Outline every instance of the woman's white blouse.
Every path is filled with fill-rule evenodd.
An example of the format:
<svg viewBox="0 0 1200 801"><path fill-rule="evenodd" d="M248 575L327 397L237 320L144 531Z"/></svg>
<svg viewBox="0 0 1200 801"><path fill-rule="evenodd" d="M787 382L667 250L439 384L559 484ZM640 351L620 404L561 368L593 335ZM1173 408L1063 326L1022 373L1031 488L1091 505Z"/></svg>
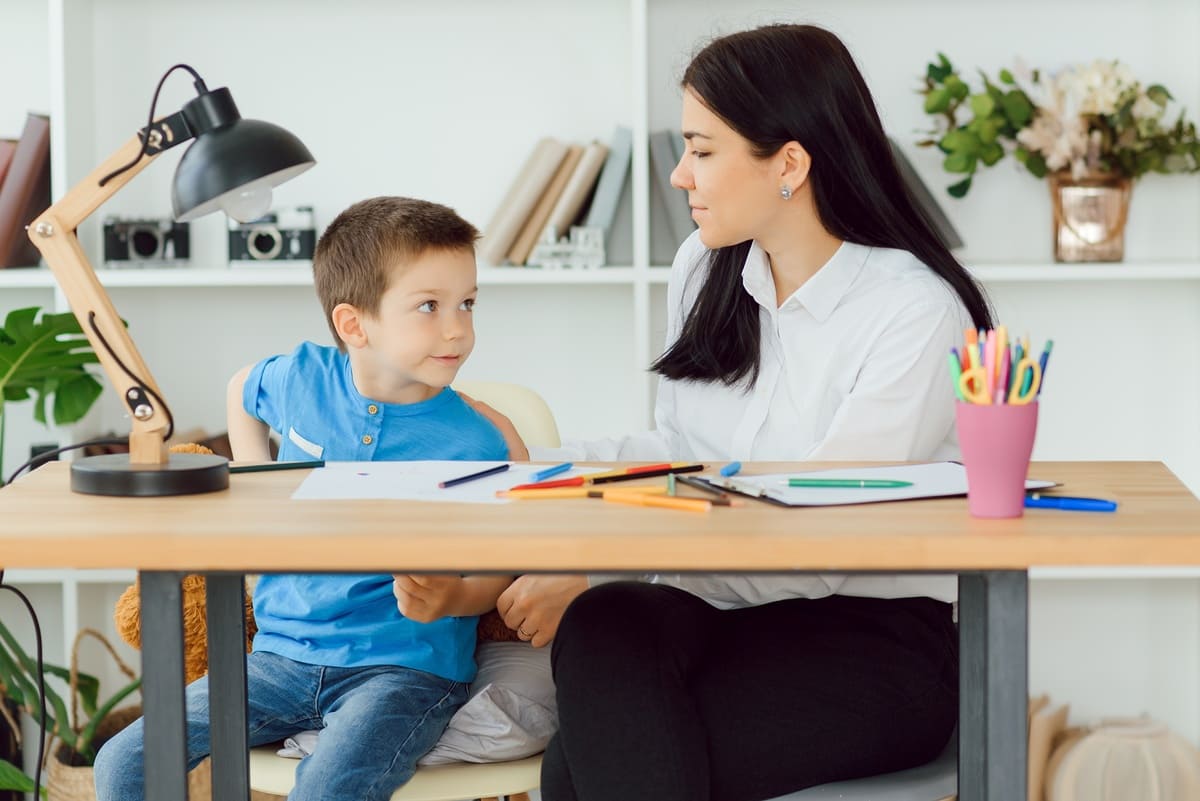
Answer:
<svg viewBox="0 0 1200 801"><path fill-rule="evenodd" d="M939 276L908 252L844 243L832 258L791 296L778 303L767 255L754 243L742 271L743 286L760 307L760 375L753 386L660 379L656 404L656 430L615 439L564 443L564 449L534 453L534 459L567 456L576 460L692 460L703 461L892 460L925 461L958 459L952 393L945 356L973 322L958 296ZM683 587L722 607L753 605L793 597L821 597L832 593L873 597L929 596L949 601L956 597L956 577L916 575L714 576L666 575L646 578ZM708 252L696 233L681 246L672 266L668 290L667 344L676 340L708 271ZM799 526L803 523L803 510L792 510Z"/></svg>

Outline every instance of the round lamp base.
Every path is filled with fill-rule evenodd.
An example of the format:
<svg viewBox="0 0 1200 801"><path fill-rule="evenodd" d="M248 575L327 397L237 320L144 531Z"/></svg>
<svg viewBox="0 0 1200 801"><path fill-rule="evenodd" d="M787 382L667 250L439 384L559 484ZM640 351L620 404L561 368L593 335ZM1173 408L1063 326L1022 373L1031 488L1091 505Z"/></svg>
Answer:
<svg viewBox="0 0 1200 801"><path fill-rule="evenodd" d="M206 454L170 454L168 462L160 465L143 465L130 463L128 454L108 454L77 459L71 465L71 491L87 494L113 496L138 496L143 497L193 494L225 490L229 485L228 461L224 457Z"/></svg>

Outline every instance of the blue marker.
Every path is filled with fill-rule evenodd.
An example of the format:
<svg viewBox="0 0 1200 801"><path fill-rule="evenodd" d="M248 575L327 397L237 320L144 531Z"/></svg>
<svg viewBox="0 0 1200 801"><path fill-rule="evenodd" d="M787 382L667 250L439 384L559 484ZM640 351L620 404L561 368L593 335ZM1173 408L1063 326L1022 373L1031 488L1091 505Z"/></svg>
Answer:
<svg viewBox="0 0 1200 801"><path fill-rule="evenodd" d="M548 478L555 476L568 471L573 467L573 463L562 463L533 473L530 477L530 482L534 483L543 481Z"/></svg>
<svg viewBox="0 0 1200 801"><path fill-rule="evenodd" d="M1100 499L1080 497L1056 496L1048 496L1033 494L1026 498L1024 504L1026 508L1049 508L1070 511L1114 512L1117 508L1117 502Z"/></svg>
<svg viewBox="0 0 1200 801"><path fill-rule="evenodd" d="M735 475L741 470L741 463L738 461L734 461L720 468L719 472L722 477L730 477Z"/></svg>

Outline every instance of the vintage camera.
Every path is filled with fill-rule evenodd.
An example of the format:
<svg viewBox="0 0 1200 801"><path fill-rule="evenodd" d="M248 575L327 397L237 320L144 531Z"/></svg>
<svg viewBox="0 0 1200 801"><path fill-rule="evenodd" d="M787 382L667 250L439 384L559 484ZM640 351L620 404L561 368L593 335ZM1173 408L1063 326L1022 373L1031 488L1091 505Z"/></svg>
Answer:
<svg viewBox="0 0 1200 801"><path fill-rule="evenodd" d="M230 218L228 238L229 258L231 262L250 261L311 261L314 252L316 239L312 206L298 206L293 208L278 209L252 222L240 224Z"/></svg>
<svg viewBox="0 0 1200 801"><path fill-rule="evenodd" d="M168 219L126 219L109 217L105 220L103 226L104 241L103 250L103 261L114 266L130 266L134 263L157 265L186 263L190 256L189 224L176 222Z"/></svg>

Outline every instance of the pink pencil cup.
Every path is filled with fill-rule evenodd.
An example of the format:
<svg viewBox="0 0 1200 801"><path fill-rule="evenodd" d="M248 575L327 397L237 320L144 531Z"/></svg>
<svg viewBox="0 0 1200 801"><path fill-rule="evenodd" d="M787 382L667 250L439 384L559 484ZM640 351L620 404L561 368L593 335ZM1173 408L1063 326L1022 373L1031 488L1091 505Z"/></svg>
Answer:
<svg viewBox="0 0 1200 801"><path fill-rule="evenodd" d="M1010 518L1022 516L1024 511L1025 483L1037 426L1038 402L1021 405L981 405L958 401L956 405L957 433L968 482L968 508L972 516L983 518Z"/></svg>

